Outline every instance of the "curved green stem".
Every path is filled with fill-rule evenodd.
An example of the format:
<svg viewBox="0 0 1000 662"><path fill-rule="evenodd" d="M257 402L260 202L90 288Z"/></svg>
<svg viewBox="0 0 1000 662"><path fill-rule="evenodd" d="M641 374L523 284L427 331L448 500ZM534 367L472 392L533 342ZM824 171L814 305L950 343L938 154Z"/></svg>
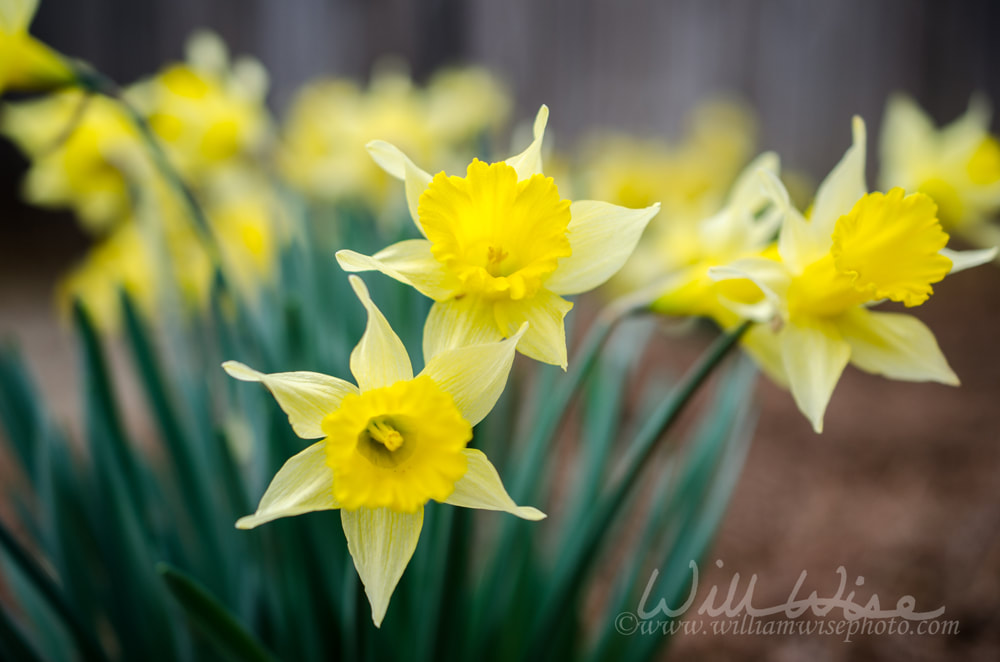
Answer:
<svg viewBox="0 0 1000 662"><path fill-rule="evenodd" d="M672 394L666 399L641 428L631 446L631 450L624 463L625 469L622 476L607 498L598 505L596 514L591 519L579 546L573 552L571 558L561 560L551 590L542 603L534 632L529 641L533 659L544 659L544 653L563 611L597 556L600 545L631 490L637 484L641 472L648 463L664 434L676 421L681 412L707 378L735 346L752 323L748 321L735 329L719 337L688 372Z"/></svg>
<svg viewBox="0 0 1000 662"><path fill-rule="evenodd" d="M546 465L545 458L550 449L550 442L562 421L574 396L593 367L602 347L617 324L627 317L649 307L646 298L627 297L618 300L604 308L593 322L575 355L565 379L560 380L554 392L546 397L546 402L539 414L540 418L531 429L524 457L518 462L521 468L511 485L510 493L516 502L525 503L533 500L541 476ZM522 521L505 519L496 547L495 559L501 560L490 565L494 569L487 578L481 591L472 618L474 632L480 625L485 633L490 632L494 621L503 611L500 605L504 600L496 596L506 595L503 591L506 564L501 559L511 558L519 536L525 532ZM477 637L473 636L469 643L475 645Z"/></svg>

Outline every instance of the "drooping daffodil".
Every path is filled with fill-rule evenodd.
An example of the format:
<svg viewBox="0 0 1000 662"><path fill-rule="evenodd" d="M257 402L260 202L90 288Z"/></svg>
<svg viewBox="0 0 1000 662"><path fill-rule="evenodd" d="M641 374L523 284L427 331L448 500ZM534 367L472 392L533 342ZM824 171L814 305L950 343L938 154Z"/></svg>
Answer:
<svg viewBox="0 0 1000 662"><path fill-rule="evenodd" d="M464 176L428 175L393 145L376 140L367 146L376 162L391 175L404 181L410 214L424 238L396 243L370 257L346 250L336 254L342 268L348 271L377 270L411 286L435 301L425 326L424 351L429 358L451 348L497 341L514 335L526 321L530 324L517 349L527 356L566 368L567 362L564 317L573 304L562 297L595 289L619 270L633 250L648 222L659 211L658 203L643 209L631 209L597 201L570 201L562 198L553 179L542 175L542 143L549 110L542 105L534 123L534 140L522 153L495 164L472 160Z"/></svg>
<svg viewBox="0 0 1000 662"><path fill-rule="evenodd" d="M46 45L29 35L28 28L38 8L38 0L0 0L0 94L9 89L25 91L41 91L53 89L72 83L77 78L72 68L65 58Z"/></svg>
<svg viewBox="0 0 1000 662"><path fill-rule="evenodd" d="M868 193L865 183L865 125L860 118L853 119L853 145L819 188L808 218L792 207L783 185L774 177L769 178L769 194L784 214L776 256L746 258L709 271L717 279L748 279L759 287L770 305L756 308L755 318L763 324L754 325L743 339L762 366L773 378L789 387L797 405L818 433L823 430L823 416L835 387L848 362L866 371L896 379L959 384L930 330L916 317L903 313L870 311L870 307L888 299L912 307L922 304L947 274L991 260L997 250L957 252L945 248L948 238L936 216L937 207L930 197L921 193L906 195L902 189Z"/></svg>
<svg viewBox="0 0 1000 662"><path fill-rule="evenodd" d="M380 627L392 594L416 547L422 526L424 505L431 500L458 506L507 512L532 521L546 516L535 508L517 506L506 492L494 467L481 451L467 447L474 426L492 410L506 383L517 344L525 334L524 326L506 340L444 351L429 359L423 371L415 377L404 346L374 303L360 278L351 275L351 285L369 314L366 330L350 357L350 368L358 384L314 372L261 373L233 360L222 365L236 379L264 383L285 412L296 435L308 439L322 438L286 462L268 487L255 514L238 520L237 528L249 529L278 518L322 510L339 509L348 547L370 602L374 624Z"/></svg>
<svg viewBox="0 0 1000 662"><path fill-rule="evenodd" d="M932 197L938 205L940 219L946 231L954 233L981 247L1000 245L1000 227L995 222L1000 211L1000 141L989 132L991 113L988 103L981 97L973 97L966 113L945 127L937 128L931 118L910 98L897 94L887 104L881 139L881 185L886 188L901 187L909 193L920 191Z"/></svg>

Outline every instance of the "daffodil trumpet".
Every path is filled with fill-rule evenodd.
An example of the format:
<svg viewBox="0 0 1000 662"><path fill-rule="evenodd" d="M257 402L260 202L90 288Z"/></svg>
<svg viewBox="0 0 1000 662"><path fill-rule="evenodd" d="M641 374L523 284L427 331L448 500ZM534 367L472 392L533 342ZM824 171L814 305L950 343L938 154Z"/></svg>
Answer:
<svg viewBox="0 0 1000 662"><path fill-rule="evenodd" d="M404 346L373 302L360 278L351 275L351 286L369 314L366 331L350 356L350 367L358 385L334 377L310 372L264 374L231 360L222 366L235 379L264 383L285 412L295 433L305 439L322 439L288 460L269 485L256 512L237 521L237 528L250 529L275 519L321 510L339 510L349 550L371 605L374 624L381 625L392 594L415 549L422 527L424 506L431 500L463 507L504 511L532 521L546 516L535 508L518 506L506 492L494 467L481 451L466 447L472 438L472 427L490 413L505 386L517 345L528 329L525 325L508 339L444 351L427 360L424 370L415 377Z"/></svg>
<svg viewBox="0 0 1000 662"><path fill-rule="evenodd" d="M368 149L375 161L389 174L404 181L410 215L424 238L396 243L370 257L345 249L336 254L342 269L353 272L376 270L411 286L435 301L425 326L424 353L428 358L448 349L511 337L526 322L530 323L517 351L545 363L567 367L564 317L574 305L563 297L597 288L619 270L634 249L646 225L659 209L658 203L643 209L631 209L596 201L571 201L563 199L553 179L542 173L542 143L549 110L542 105L534 124L534 141L521 153L496 164L473 160L464 176L431 175L418 167L396 147L381 141L369 142Z"/></svg>

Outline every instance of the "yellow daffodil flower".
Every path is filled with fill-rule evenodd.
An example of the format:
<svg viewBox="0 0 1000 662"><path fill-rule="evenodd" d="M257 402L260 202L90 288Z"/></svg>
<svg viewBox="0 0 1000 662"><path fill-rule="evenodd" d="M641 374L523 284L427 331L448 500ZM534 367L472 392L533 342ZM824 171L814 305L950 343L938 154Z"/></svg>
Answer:
<svg viewBox="0 0 1000 662"><path fill-rule="evenodd" d="M435 300L425 326L424 351L429 358L452 348L495 341L515 334L525 321L530 325L517 350L530 357L565 368L568 362L563 318L573 305L562 297L594 289L614 274L630 255L647 223L660 209L656 204L644 209L629 209L598 201L570 201L562 199L553 180L542 175L541 147L549 110L543 105L534 123L534 140L525 151L500 163L471 162L463 178L441 172L433 177L419 168L397 148L380 140L369 144L369 150L378 164L394 177L403 180L411 216L425 238L397 243L370 257L347 250L338 252L337 259L346 271L379 270Z"/></svg>
<svg viewBox="0 0 1000 662"><path fill-rule="evenodd" d="M595 134L586 138L581 155L587 192L596 198L631 207L643 207L659 201L664 211L654 226L668 223L677 217L699 220L718 210L735 178L752 157L757 134L755 117L751 109L737 102L721 100L713 100L697 105L689 115L682 140L672 143L652 138L617 134Z"/></svg>
<svg viewBox="0 0 1000 662"><path fill-rule="evenodd" d="M101 96L89 96L78 90L68 90L39 99L7 104L0 119L0 132L14 141L32 161L24 182L24 194L28 201L41 206L73 209L84 229L96 234L104 234L123 221L131 210L130 188L152 176L152 166L133 125L117 102Z"/></svg>
<svg viewBox="0 0 1000 662"><path fill-rule="evenodd" d="M484 135L501 128L508 118L512 104L507 90L488 70L474 66L440 70L429 81L426 91L426 116L427 126L437 142L441 143L449 151L465 151L465 147L474 147L474 142ZM388 139L387 134L370 138Z"/></svg>
<svg viewBox="0 0 1000 662"><path fill-rule="evenodd" d="M171 65L152 78L129 87L129 97L141 111L164 146L172 162L185 177L193 181L215 173L241 159L249 159L262 149L270 133L270 120L264 103L267 90L267 73L259 62L250 58L240 58L231 62L226 46L218 36L209 32L198 32L188 40L186 62Z"/></svg>
<svg viewBox="0 0 1000 662"><path fill-rule="evenodd" d="M863 370L896 379L958 384L931 331L913 315L871 311L869 307L888 299L910 307L920 305L932 294L932 286L948 274L992 259L996 250L957 252L945 248L948 238L936 216L936 206L931 198L921 193L906 195L902 189L868 193L864 178L865 154L865 126L860 118L853 119L853 145L819 188L808 219L790 205L787 193L776 177L769 178L769 196L784 213L776 259L746 258L710 271L715 279L748 279L758 286L770 304L752 311L759 321L744 338L766 371L790 388L796 404L818 432L822 432L824 411L843 370L849 361Z"/></svg>
<svg viewBox="0 0 1000 662"><path fill-rule="evenodd" d="M87 310L94 323L101 331L110 332L118 329L121 323L121 291L125 291L145 315L151 315L155 311L160 285L156 277L154 257L135 223L128 223L115 230L89 250L82 262L71 270L57 285L56 300L61 312L68 317L73 302L78 299Z"/></svg>
<svg viewBox="0 0 1000 662"><path fill-rule="evenodd" d="M72 83L75 79L75 74L65 58L28 34L28 28L38 8L38 0L0 0L0 94L9 89L28 91L50 90Z"/></svg>
<svg viewBox="0 0 1000 662"><path fill-rule="evenodd" d="M232 171L229 177L219 180L204 197L204 208L212 231L218 241L220 264L215 264L173 193L152 181L139 201L135 213L100 240L60 283L57 293L58 306L67 313L73 300L80 300L100 329L106 332L116 331L120 324L120 290L124 289L147 316L156 317L162 312L164 297L176 296L187 310L204 310L209 302L216 269L220 268L241 295L250 300L273 273L276 254L282 238L282 211L271 191L256 176Z"/></svg>
<svg viewBox="0 0 1000 662"><path fill-rule="evenodd" d="M286 462L267 489L255 514L238 520L237 528L249 529L278 518L316 511L339 509L348 547L370 602L374 624L380 627L392 594L415 549L422 526L424 505L431 500L464 507L508 512L531 521L546 517L534 508L516 506L505 490L495 468L481 451L465 447L472 438L472 429L494 406L505 385L523 328L506 341L482 344L443 352L428 360L425 369L415 377L405 348L356 276L350 276L352 286L368 313L368 324L363 337L350 356L350 367L358 385L320 373L300 372L264 374L234 361L222 365L236 379L264 383L285 412L295 433L305 439L323 438Z"/></svg>
<svg viewBox="0 0 1000 662"><path fill-rule="evenodd" d="M914 101L904 96L894 96L887 105L882 134L881 149L882 165L881 182L883 187L901 187L909 193L920 191L932 197L938 205L940 219L945 229L960 235L977 245L987 247L1000 245L1000 227L993 223L1000 211L1000 140L989 133L990 109L984 99L974 98L965 114L947 126L939 129Z"/></svg>
<svg viewBox="0 0 1000 662"><path fill-rule="evenodd" d="M390 177L372 161L363 145L378 138L393 143L417 160L445 164L465 163L483 137L489 137L506 120L511 104L506 90L486 71L474 68L446 70L434 75L425 89L414 85L407 72L395 63L384 61L376 66L369 86L365 89L352 81L340 79L321 80L305 86L293 102L285 124L278 162L281 172L293 186L317 200L327 203L359 199L375 211L380 222L394 229L404 211L402 195L397 195Z"/></svg>
<svg viewBox="0 0 1000 662"><path fill-rule="evenodd" d="M661 213L650 224L634 253L608 286L618 295L648 288L651 282L696 265L704 257L697 225L721 209L736 178L751 159L756 138L756 120L751 109L733 101L715 100L697 105L690 114L681 140L671 143L651 138L616 134L595 134L587 138L580 158L584 188L587 196L630 207L643 207L658 201L662 206Z"/></svg>
<svg viewBox="0 0 1000 662"><path fill-rule="evenodd" d="M709 268L724 265L742 258L758 256L773 251L773 240L783 217L765 194L763 184L765 175L778 176L779 160L775 153L764 153L744 169L734 185L726 205L716 213L703 219L690 228L688 239L688 258L658 278L646 289L653 298L652 309L663 314L679 316L703 316L712 318L724 328L736 325L742 317L733 310L739 306L754 305L764 300L760 291L750 283L739 281L716 281L709 276ZM668 256L663 263L672 263Z"/></svg>

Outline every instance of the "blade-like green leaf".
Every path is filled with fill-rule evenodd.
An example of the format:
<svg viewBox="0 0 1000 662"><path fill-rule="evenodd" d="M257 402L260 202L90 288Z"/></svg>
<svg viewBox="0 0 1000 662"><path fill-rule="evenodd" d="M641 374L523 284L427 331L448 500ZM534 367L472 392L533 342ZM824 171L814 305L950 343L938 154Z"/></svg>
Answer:
<svg viewBox="0 0 1000 662"><path fill-rule="evenodd" d="M231 613L191 577L166 564L158 564L157 570L171 593L187 615L192 626L210 641L218 653L228 659L243 662L269 662L276 659Z"/></svg>

